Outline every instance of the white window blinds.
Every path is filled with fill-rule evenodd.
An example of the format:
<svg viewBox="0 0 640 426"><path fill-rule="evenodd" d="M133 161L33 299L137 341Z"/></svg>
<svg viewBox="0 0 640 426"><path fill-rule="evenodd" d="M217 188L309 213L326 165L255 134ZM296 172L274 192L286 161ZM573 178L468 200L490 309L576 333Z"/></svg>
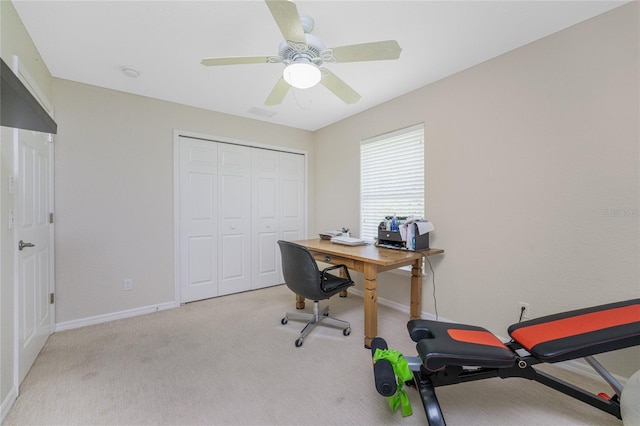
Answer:
<svg viewBox="0 0 640 426"><path fill-rule="evenodd" d="M378 224L388 215L424 217L424 126L421 124L365 140L361 142L361 203L360 238L371 239L377 237Z"/></svg>

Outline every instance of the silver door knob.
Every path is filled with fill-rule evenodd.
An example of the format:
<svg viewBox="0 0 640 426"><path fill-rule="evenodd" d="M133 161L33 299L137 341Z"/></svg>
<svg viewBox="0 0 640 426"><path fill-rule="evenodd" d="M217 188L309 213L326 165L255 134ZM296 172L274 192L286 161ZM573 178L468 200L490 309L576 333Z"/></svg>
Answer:
<svg viewBox="0 0 640 426"><path fill-rule="evenodd" d="M26 247L33 247L36 245L32 243L26 243L21 240L20 239L18 246L19 250L21 251Z"/></svg>

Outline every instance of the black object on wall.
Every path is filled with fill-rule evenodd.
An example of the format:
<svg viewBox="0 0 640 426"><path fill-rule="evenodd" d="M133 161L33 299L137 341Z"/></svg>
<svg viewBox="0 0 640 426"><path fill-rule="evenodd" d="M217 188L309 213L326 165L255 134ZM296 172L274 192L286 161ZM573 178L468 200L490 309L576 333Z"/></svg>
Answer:
<svg viewBox="0 0 640 426"><path fill-rule="evenodd" d="M13 128L24 129L55 134L57 133L57 124L45 110L4 61L0 58L1 63L0 74L1 79L0 94L1 101L0 110L0 125Z"/></svg>

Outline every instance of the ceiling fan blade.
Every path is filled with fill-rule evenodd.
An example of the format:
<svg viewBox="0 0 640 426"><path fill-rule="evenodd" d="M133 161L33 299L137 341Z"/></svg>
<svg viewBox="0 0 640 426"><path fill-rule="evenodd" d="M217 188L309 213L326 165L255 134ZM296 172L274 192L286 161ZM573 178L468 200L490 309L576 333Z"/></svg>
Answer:
<svg viewBox="0 0 640 426"><path fill-rule="evenodd" d="M363 61L386 60L391 60L398 59L402 50L397 41L393 40L382 41L353 45L351 45L333 48L333 53L338 62L352 62Z"/></svg>
<svg viewBox="0 0 640 426"><path fill-rule="evenodd" d="M328 70L323 68L322 70L323 76L321 83L322 84L347 104L353 104L359 101L362 97L357 92L334 74Z"/></svg>
<svg viewBox="0 0 640 426"><path fill-rule="evenodd" d="M278 81L265 101L265 105L279 105L283 100L286 94L288 93L290 86L281 76Z"/></svg>
<svg viewBox="0 0 640 426"><path fill-rule="evenodd" d="M306 46L306 38L300 18L297 7L293 2L286 0L265 0L270 11L286 41L290 43Z"/></svg>
<svg viewBox="0 0 640 426"><path fill-rule="evenodd" d="M201 64L207 66L233 65L238 64L268 63L270 58L266 56L260 56L258 57L238 57L216 58L212 58L202 59Z"/></svg>

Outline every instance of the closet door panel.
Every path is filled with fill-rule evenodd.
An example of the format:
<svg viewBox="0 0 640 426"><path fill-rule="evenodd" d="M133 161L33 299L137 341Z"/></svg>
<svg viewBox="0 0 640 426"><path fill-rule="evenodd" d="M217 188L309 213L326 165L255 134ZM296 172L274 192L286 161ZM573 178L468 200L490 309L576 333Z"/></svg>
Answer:
<svg viewBox="0 0 640 426"><path fill-rule="evenodd" d="M185 138L180 138L178 151L180 175L179 205L180 209L180 235L179 239L180 255L180 302L183 303L218 296L218 251L217 247L218 233L217 206L218 189L217 176L217 144Z"/></svg>
<svg viewBox="0 0 640 426"><path fill-rule="evenodd" d="M193 237L189 238L188 244L189 266L188 270L189 274L189 282L191 287L200 287L211 286L217 289L217 278L215 275L215 268L211 267L212 261L217 260L216 251L216 243L215 238L208 236L202 236L198 237ZM217 295L217 290L208 296L212 297Z"/></svg>
<svg viewBox="0 0 640 426"><path fill-rule="evenodd" d="M280 271L281 267L277 242L280 237L278 217L278 201L280 196L278 183L279 161L280 156L278 152L261 149L252 149L252 218L253 230L252 247L253 263L252 288L257 289L282 283Z"/></svg>
<svg viewBox="0 0 640 426"><path fill-rule="evenodd" d="M282 239L289 240L304 239L304 218L305 214L304 209L305 205L304 200L305 177L304 166L304 156L290 153L280 153L280 173L279 186L281 195L279 206L280 227Z"/></svg>
<svg viewBox="0 0 640 426"><path fill-rule="evenodd" d="M251 285L251 255L250 248L251 216L250 148L242 146L227 144L219 144L218 153L218 180L219 184L218 195L219 238L220 268L218 286L220 295L234 293L249 290Z"/></svg>

